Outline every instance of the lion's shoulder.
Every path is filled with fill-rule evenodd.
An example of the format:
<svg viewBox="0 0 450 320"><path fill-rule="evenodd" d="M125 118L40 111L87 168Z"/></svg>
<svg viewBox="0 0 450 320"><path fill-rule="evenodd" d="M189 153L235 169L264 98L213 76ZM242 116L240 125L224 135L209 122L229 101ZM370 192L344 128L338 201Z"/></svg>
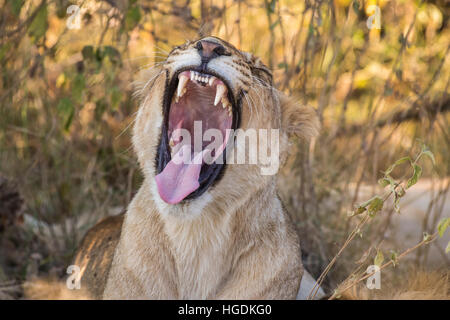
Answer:
<svg viewBox="0 0 450 320"><path fill-rule="evenodd" d="M94 298L101 298L109 271L114 255L115 250L120 238L122 226L124 219L124 213L116 216L106 218L100 222L88 231L81 242L74 259L73 264L79 266L82 274L81 281L81 286L85 287Z"/></svg>

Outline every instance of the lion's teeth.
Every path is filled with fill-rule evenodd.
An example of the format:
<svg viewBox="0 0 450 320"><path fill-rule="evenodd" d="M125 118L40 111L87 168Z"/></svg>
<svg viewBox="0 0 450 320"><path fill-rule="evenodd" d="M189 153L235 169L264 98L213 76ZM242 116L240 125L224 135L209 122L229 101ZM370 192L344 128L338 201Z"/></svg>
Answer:
<svg viewBox="0 0 450 320"><path fill-rule="evenodd" d="M211 76L208 81L209 86L212 86L213 83L215 78L214 76Z"/></svg>
<svg viewBox="0 0 450 320"><path fill-rule="evenodd" d="M190 73L190 79L191 81L195 80L195 73L196 72L192 71Z"/></svg>
<svg viewBox="0 0 450 320"><path fill-rule="evenodd" d="M178 97L182 97L182 95L187 91L185 90L184 90L186 85L189 80L189 78L183 74L182 73L179 77L179 81L177 91L177 95Z"/></svg>
<svg viewBox="0 0 450 320"><path fill-rule="evenodd" d="M218 106L217 105L222 98L225 94L227 89L226 88L224 84L218 84L216 88L216 94L214 102L214 106Z"/></svg>

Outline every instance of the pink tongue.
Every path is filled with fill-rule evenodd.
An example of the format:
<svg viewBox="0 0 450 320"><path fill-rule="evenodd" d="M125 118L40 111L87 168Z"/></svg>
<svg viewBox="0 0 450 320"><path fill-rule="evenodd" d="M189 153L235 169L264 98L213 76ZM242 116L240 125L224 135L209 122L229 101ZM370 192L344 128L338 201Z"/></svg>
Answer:
<svg viewBox="0 0 450 320"><path fill-rule="evenodd" d="M203 152L199 153L194 159L190 160L191 156L190 147L189 145L183 145L180 149L173 157L171 161L166 166L162 172L155 177L159 194L164 201L170 204L176 204L183 200L188 195L199 187L199 183L198 181L202 164Z"/></svg>

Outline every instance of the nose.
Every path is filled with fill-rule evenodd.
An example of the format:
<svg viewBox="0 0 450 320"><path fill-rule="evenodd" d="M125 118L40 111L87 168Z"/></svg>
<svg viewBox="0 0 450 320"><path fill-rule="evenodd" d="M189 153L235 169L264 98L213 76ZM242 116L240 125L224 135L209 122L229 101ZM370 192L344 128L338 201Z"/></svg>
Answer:
<svg viewBox="0 0 450 320"><path fill-rule="evenodd" d="M225 47L220 44L214 42L203 40L201 40L197 42L196 47L202 59L202 63L206 63L210 61L212 59L222 55L225 55Z"/></svg>

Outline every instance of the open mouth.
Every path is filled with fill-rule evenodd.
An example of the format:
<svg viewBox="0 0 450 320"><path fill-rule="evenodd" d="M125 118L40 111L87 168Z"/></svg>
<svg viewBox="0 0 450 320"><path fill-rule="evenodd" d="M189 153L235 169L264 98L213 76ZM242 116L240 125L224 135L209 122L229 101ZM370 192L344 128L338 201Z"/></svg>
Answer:
<svg viewBox="0 0 450 320"><path fill-rule="evenodd" d="M234 97L225 80L218 75L188 69L178 71L167 85L163 106L164 117L160 142L156 159L157 167L156 183L161 199L170 204L176 204L187 199L194 199L206 191L212 184L220 179L226 163L226 148L232 138L232 129L237 129L239 122L239 115Z"/></svg>

